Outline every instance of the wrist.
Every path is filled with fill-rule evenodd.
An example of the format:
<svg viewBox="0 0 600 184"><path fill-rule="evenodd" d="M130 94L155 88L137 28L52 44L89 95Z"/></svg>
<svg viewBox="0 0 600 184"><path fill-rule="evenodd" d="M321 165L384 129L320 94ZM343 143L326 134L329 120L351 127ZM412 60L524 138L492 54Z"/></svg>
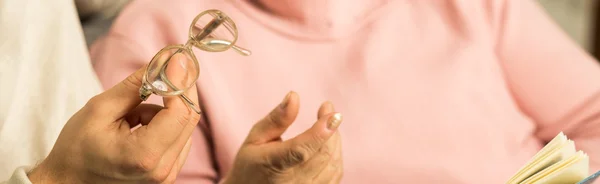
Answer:
<svg viewBox="0 0 600 184"><path fill-rule="evenodd" d="M46 160L45 160L36 167L31 170L27 173L27 175L32 184L36 184L40 183L41 184L51 184L68 183L72 183L75 181L71 180L75 177L65 174L65 170L61 169L58 169L51 167L48 164Z"/></svg>
<svg viewBox="0 0 600 184"><path fill-rule="evenodd" d="M51 184L58 183L59 183L56 179L56 177L42 164L40 164L27 173L27 175L32 184L43 183Z"/></svg>

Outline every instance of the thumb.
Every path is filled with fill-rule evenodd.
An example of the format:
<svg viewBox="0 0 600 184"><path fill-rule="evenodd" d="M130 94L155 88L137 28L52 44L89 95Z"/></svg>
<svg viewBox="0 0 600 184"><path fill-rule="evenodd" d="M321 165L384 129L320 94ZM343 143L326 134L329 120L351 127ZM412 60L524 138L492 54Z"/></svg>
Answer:
<svg viewBox="0 0 600 184"><path fill-rule="evenodd" d="M283 169L295 166L304 163L314 156L329 139L332 136L336 133L338 128L342 121L342 115L339 113L331 113L322 117L308 130L292 139L286 141L274 150L271 156L272 160L271 163L276 167Z"/></svg>
<svg viewBox="0 0 600 184"><path fill-rule="evenodd" d="M253 126L249 134L246 139L245 144L260 144L268 142L275 140L280 140L282 135L286 130L293 122L296 118L299 110L299 99L298 95L294 92L289 92L281 103L276 107L265 117Z"/></svg>
<svg viewBox="0 0 600 184"><path fill-rule="evenodd" d="M121 118L126 115L129 111L133 109L141 103L141 100L139 94L139 90L142 84L142 79L145 72L146 65L138 70L116 85L102 93L94 97L86 104L86 108L88 108L104 116L108 116L114 120Z"/></svg>

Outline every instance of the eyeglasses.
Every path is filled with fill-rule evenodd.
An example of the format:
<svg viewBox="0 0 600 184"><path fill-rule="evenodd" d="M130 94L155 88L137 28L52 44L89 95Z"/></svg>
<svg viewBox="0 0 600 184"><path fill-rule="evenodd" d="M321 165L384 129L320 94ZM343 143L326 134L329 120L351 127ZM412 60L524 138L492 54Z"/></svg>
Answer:
<svg viewBox="0 0 600 184"><path fill-rule="evenodd" d="M222 52L232 48L238 53L245 56L251 55L251 51L235 45L238 37L238 31L236 26L232 19L219 10L206 10L195 17L189 29L189 37L186 44L170 45L163 48L155 55L147 66L142 79L143 83L139 90L140 97L143 101L147 100L150 95L155 94L161 96L178 96L183 99L186 104L197 113L200 114L201 110L197 108L194 102L184 94L196 81L199 76L199 64L192 49L193 47L210 52ZM179 53L183 54L186 59L179 61L171 61L171 57Z"/></svg>

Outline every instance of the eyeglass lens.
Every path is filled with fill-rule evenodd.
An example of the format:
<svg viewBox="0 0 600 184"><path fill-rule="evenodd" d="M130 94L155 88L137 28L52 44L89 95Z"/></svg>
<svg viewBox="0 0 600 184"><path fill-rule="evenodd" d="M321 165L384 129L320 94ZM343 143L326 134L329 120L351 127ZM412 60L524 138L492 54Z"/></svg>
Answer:
<svg viewBox="0 0 600 184"><path fill-rule="evenodd" d="M188 49L181 47L167 47L162 50L154 57L147 70L147 80L152 86L155 92L160 95L176 95L181 93L186 90L195 83L196 80L199 73L199 69L194 56ZM182 57L172 57L176 54L184 56Z"/></svg>

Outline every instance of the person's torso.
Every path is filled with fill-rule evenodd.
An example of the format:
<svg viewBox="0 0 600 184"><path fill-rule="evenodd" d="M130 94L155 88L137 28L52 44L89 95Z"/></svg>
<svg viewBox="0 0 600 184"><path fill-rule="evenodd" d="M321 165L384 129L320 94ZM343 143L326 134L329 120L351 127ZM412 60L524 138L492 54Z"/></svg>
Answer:
<svg viewBox="0 0 600 184"><path fill-rule="evenodd" d="M376 17L363 23L351 34L328 40L312 40L292 37L267 27L256 19L235 8L222 8L232 16L240 30L238 44L252 50L252 56L244 57L231 52L215 53L197 52L201 68L199 84L201 98L210 126L215 155L221 172L228 172L238 149L252 125L278 104L288 91L293 90L300 95L300 114L290 129L286 132L284 140L299 134L315 122L319 105L326 100L332 101L336 110L344 115L344 121L339 130L342 136L344 171L343 183L503 183L542 146L531 134L535 125L519 109L504 80L501 63L496 56L493 36L482 18L460 16L460 11L429 3L408 3L394 2L379 10Z"/></svg>

